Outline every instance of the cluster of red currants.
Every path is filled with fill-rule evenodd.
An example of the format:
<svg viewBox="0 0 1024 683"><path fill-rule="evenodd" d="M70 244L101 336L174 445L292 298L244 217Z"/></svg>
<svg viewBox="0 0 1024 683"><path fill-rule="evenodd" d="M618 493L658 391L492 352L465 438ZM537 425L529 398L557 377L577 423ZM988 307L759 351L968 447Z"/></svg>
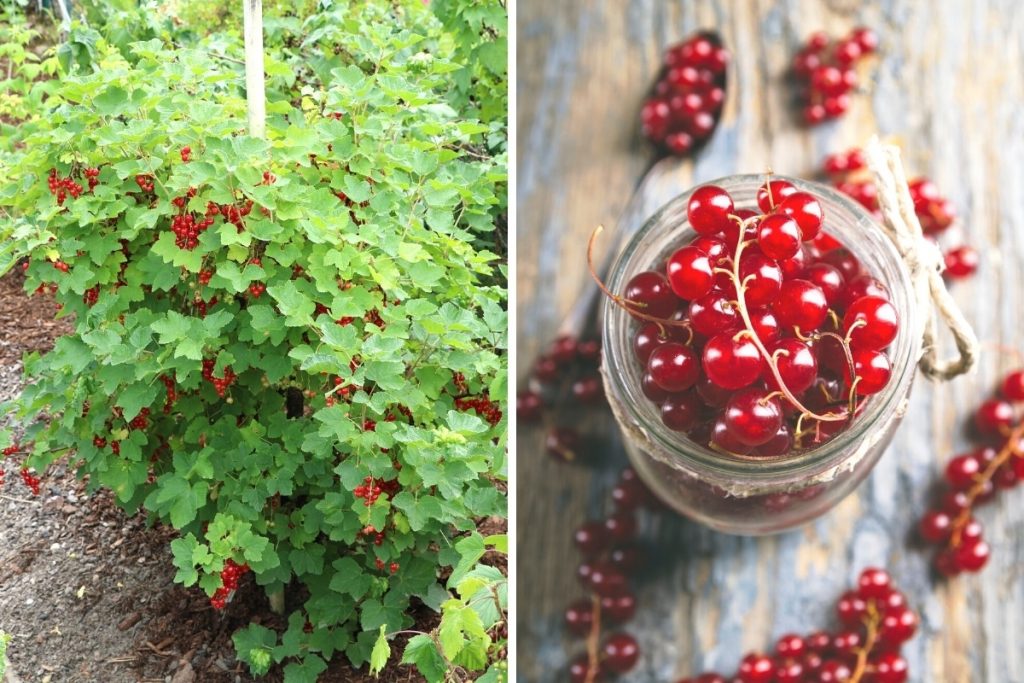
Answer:
<svg viewBox="0 0 1024 683"><path fill-rule="evenodd" d="M373 505L383 492L382 482L376 482L372 476L365 476L363 484L356 486L353 490L354 497L364 499L364 506L369 507Z"/></svg>
<svg viewBox="0 0 1024 683"><path fill-rule="evenodd" d="M688 220L698 237L669 256L665 272L645 271L632 276L622 296L604 292L640 322L633 341L635 356L644 369L641 388L646 397L660 406L663 424L717 450L743 455L778 456L829 440L847 427L863 405L863 398L883 390L891 376L890 361L885 351L899 332L899 318L884 286L862 268L856 257L823 231L824 217L820 201L784 180L769 180L757 192L758 211L736 208L732 197L724 189L710 185L697 188L688 204Z"/></svg>
<svg viewBox="0 0 1024 683"><path fill-rule="evenodd" d="M177 398L176 383L174 377L165 374L160 376L160 380L165 386L166 392L166 396L162 411L166 414L170 413Z"/></svg>
<svg viewBox="0 0 1024 683"><path fill-rule="evenodd" d="M244 218L250 214L253 204L252 200L248 200L239 206L233 204L219 205L219 211L226 221L236 226L238 232L241 233L245 229Z"/></svg>
<svg viewBox="0 0 1024 683"><path fill-rule="evenodd" d="M650 98L645 101L641 110L641 122L644 136L675 155L685 155L710 136L716 125L725 97L726 69L731 56L713 34L699 33L666 51L662 72Z"/></svg>
<svg viewBox="0 0 1024 683"><path fill-rule="evenodd" d="M372 543L378 547L382 545L386 537L384 531L378 531L372 525L368 525L361 530L361 535L368 538L373 537Z"/></svg>
<svg viewBox="0 0 1024 683"><path fill-rule="evenodd" d="M142 191L150 193L154 191L154 177L149 174L138 174L134 177L136 183Z"/></svg>
<svg viewBox="0 0 1024 683"><path fill-rule="evenodd" d="M144 430L148 428L149 422L150 409L147 407L143 407L140 411L129 423L129 429L136 430Z"/></svg>
<svg viewBox="0 0 1024 683"><path fill-rule="evenodd" d="M224 368L224 372L223 377L219 378L215 377L213 373L216 365L216 360L212 359L207 359L202 361L202 377L213 385L218 396L224 398L227 388L236 380L236 375L233 371L230 366Z"/></svg>
<svg viewBox="0 0 1024 683"><path fill-rule="evenodd" d="M375 558L375 565L377 569L383 571L387 567L391 574L397 573L400 568L400 564L396 562L392 562L388 566L381 558Z"/></svg>
<svg viewBox="0 0 1024 683"><path fill-rule="evenodd" d="M251 295L255 298L259 298L266 290L266 285L261 282L253 282L249 285L248 289ZM259 267L262 267L262 262L260 258L256 257L250 259L249 264Z"/></svg>
<svg viewBox="0 0 1024 683"><path fill-rule="evenodd" d="M100 288L99 285L94 285L93 287L87 288L83 294L83 302L90 307L95 305L98 301Z"/></svg>
<svg viewBox="0 0 1024 683"><path fill-rule="evenodd" d="M572 337L563 335L555 339L535 363L531 373L540 390L524 389L517 392L516 405L518 419L523 423L535 422L541 419L547 402L556 403L569 396L551 396L546 400L544 394L556 394L555 385L564 386L568 380L569 391L575 402L586 405L599 402L604 397L603 384L596 367L600 364L601 350L600 343L595 340L578 340ZM579 434L573 427L557 426L551 429L547 436L547 452L558 460L565 461L574 460L578 452Z"/></svg>
<svg viewBox="0 0 1024 683"><path fill-rule="evenodd" d="M844 114L850 107L850 92L858 85L858 78L854 66L858 60L875 52L878 46L878 38L872 30L865 28L857 28L848 36L840 40L833 41L823 32L815 32L793 59L793 73L805 86L802 96L804 121L810 125L816 125Z"/></svg>
<svg viewBox="0 0 1024 683"><path fill-rule="evenodd" d="M629 587L627 575L639 567L643 555L635 539L637 528L636 514L639 509L653 503L654 499L631 468L624 469L612 493L615 511L605 519L586 522L574 532L574 543L584 559L577 569L577 577L592 596L570 604L565 613L565 626L572 634L586 639L586 652L573 659L570 665L570 677L573 683L595 683L608 674L621 674L632 670L639 657L639 647L633 635L621 631L602 637L602 628L611 623L619 625L632 619L636 610L636 599Z"/></svg>
<svg viewBox="0 0 1024 683"><path fill-rule="evenodd" d="M171 229L175 236L175 243L178 248L191 251L197 247L200 234L213 225L215 216L219 213L219 206L212 202L208 202L206 211L202 220L197 220L196 215L185 210L188 199L194 196L196 192L195 188L190 188L186 196L173 198L172 203L183 212L173 216L171 222Z"/></svg>
<svg viewBox="0 0 1024 683"><path fill-rule="evenodd" d="M501 420L503 415L499 404L491 400L487 394L482 394L477 396L455 398L454 402L457 410L462 411L472 410L479 416L488 422L492 427L498 424Z"/></svg>
<svg viewBox="0 0 1024 683"><path fill-rule="evenodd" d="M48 187L51 194L55 196L58 205L63 205L68 195L73 198L77 198L83 193L84 189L82 185L73 179L70 175L64 178L60 178L56 169L51 167L48 177ZM90 190L94 186L93 179L90 175L89 180ZM98 176L98 168L96 172Z"/></svg>
<svg viewBox="0 0 1024 683"><path fill-rule="evenodd" d="M33 495L39 495L40 491L41 479L33 474L27 467L22 467L20 473L23 483L29 488Z"/></svg>
<svg viewBox="0 0 1024 683"><path fill-rule="evenodd" d="M192 151L189 146L183 146L180 151L180 158L183 163L188 163L191 159L191 155Z"/></svg>
<svg viewBox="0 0 1024 683"><path fill-rule="evenodd" d="M1001 397L984 401L975 412L975 426L984 444L973 451L956 456L946 465L945 478L948 489L941 498L939 506L928 511L920 521L919 532L926 541L941 545L943 549L935 556L935 567L943 575L950 576L966 572L976 572L984 567L990 555L990 545L984 540L982 524L974 517L975 508L994 499L998 490L1012 489L1024 480L1024 422L1020 421L1016 408L1024 402L1024 369L1008 373L1001 386Z"/></svg>
<svg viewBox="0 0 1024 683"><path fill-rule="evenodd" d="M198 295L196 295L193 300L193 304L199 317L205 318L208 312L208 309L218 303L218 297L213 297L208 301L203 299Z"/></svg>
<svg viewBox="0 0 1024 683"><path fill-rule="evenodd" d="M214 609L220 610L224 609L230 596L238 587L240 578L250 571L250 567L246 564L239 565L232 559L228 559L225 563L225 565L221 572L221 586L215 592L210 601Z"/></svg>
<svg viewBox="0 0 1024 683"><path fill-rule="evenodd" d="M870 177L862 151L856 148L829 155L824 161L823 170L837 188L857 201L872 213L878 220L882 219L877 196L877 190ZM958 214L952 201L942 195L933 181L923 176L911 180L908 184L916 215L926 236L935 240L952 225ZM955 279L961 279L970 276L977 270L979 259L977 251L968 245L962 245L945 251L946 276Z"/></svg>
<svg viewBox="0 0 1024 683"><path fill-rule="evenodd" d="M885 570L870 568L863 571L859 578L857 588L844 593L837 603L837 614L842 627L837 633L816 632L806 636L786 634L777 641L773 655L753 653L744 657L735 676L731 678L712 672L681 680L677 683L846 683L905 683L908 679L908 665L899 650L917 631L918 617L907 604L905 596L897 590Z"/></svg>

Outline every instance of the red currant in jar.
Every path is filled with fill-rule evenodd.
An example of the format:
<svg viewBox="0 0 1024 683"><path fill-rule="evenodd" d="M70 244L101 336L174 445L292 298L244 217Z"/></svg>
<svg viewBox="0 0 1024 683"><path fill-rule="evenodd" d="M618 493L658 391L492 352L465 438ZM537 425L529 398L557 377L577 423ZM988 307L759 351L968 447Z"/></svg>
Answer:
<svg viewBox="0 0 1024 683"><path fill-rule="evenodd" d="M700 235L712 235L724 232L729 229L734 213L734 205L731 196L722 188L710 184L699 188L692 194L688 204L687 215L691 227Z"/></svg>

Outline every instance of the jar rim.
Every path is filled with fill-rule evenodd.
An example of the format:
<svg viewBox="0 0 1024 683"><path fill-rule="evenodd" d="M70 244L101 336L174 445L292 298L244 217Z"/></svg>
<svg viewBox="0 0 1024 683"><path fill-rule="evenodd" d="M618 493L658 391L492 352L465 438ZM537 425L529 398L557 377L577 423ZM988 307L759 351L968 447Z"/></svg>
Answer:
<svg viewBox="0 0 1024 683"><path fill-rule="evenodd" d="M625 373L616 371L625 362L635 362L614 326L621 325L627 332L633 318L606 297L602 307L602 341L605 382L610 383L609 400L627 399L620 401L627 414L658 446L669 454L722 476L739 475L765 483L779 476L789 477L804 470L818 470L842 458L883 417L903 408L897 404L905 396L915 375L921 348L921 316L911 298L914 287L907 267L892 241L865 208L838 190L818 182L772 174L772 180L784 180L814 195L824 204L826 219L835 212L849 214L853 225L863 229L863 235L871 247L880 251L877 256L892 266L895 277L886 283L903 322L891 349L892 377L882 392L870 398L862 415L840 434L823 444L795 454L772 457L740 456L713 450L688 438L685 434L669 430L659 419L652 419L639 408L649 402L636 386L624 381ZM763 174L736 174L701 183L678 195L656 210L629 239L614 261L607 281L610 291L621 291L625 284L625 269L656 232L665 229L664 218L683 207L681 222L672 227L684 236L689 227L685 217L685 206L690 196L699 186L718 185L733 193L738 186L758 187L766 179ZM860 258L858 246L841 239L843 245ZM686 242L681 238L676 244L683 246Z"/></svg>

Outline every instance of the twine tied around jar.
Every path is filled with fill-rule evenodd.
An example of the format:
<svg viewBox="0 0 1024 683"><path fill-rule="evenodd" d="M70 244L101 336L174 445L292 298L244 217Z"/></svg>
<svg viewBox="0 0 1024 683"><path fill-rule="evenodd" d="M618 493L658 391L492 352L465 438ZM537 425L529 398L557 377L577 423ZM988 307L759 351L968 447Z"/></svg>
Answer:
<svg viewBox="0 0 1024 683"><path fill-rule="evenodd" d="M948 291L941 274L945 265L943 255L935 243L925 237L915 211L898 148L881 142L874 136L865 147L865 159L874 178L880 208L883 218L882 227L897 249L907 266L914 284L916 302L925 317L922 338L922 353L919 363L920 370L931 379L948 380L967 372L975 365L979 349L979 343L975 333ZM937 356L937 321L940 317L953 335L958 352L958 357L939 360Z"/></svg>

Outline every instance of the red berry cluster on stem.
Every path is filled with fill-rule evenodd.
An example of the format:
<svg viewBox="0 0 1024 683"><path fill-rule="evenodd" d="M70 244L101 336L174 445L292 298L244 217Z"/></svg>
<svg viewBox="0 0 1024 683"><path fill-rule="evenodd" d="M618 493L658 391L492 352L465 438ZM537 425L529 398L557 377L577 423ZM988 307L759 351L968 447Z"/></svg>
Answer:
<svg viewBox="0 0 1024 683"><path fill-rule="evenodd" d="M1024 424L1019 410L1024 402L1024 369L1008 373L1001 386L1000 397L984 401L975 412L975 426L984 444L974 450L954 457L945 468L947 490L942 496L938 506L928 511L920 521L919 532L923 539L942 547L935 559L935 567L942 575L951 576L966 572L977 572L985 566L990 555L990 547L984 537L982 525L975 516L976 508L994 499L997 491L1015 488L1024 478Z"/></svg>
<svg viewBox="0 0 1024 683"><path fill-rule="evenodd" d="M239 565L232 559L228 559L220 574L221 578L221 585L210 599L211 604L215 609L220 610L224 609L230 597L238 587L240 578L250 571L250 567L246 564Z"/></svg>
<svg viewBox="0 0 1024 683"><path fill-rule="evenodd" d="M573 603L565 611L565 624L568 632L585 639L586 652L573 659L570 665L570 679L575 683L597 683L608 675L628 673L639 659L639 646L633 636L617 629L635 615L636 599L629 586L628 575L640 565L641 553L635 540L637 529L636 512L654 499L632 470L627 468L621 473L619 481L612 493L615 509L606 519L588 522L575 530L574 543L584 558L577 571L578 578L591 596Z"/></svg>
<svg viewBox="0 0 1024 683"><path fill-rule="evenodd" d="M853 198L874 215L877 220L882 220L877 194L877 189L868 171L863 153L860 149L855 148L829 155L824 161L823 170L837 189ZM957 211L952 201L942 195L935 183L926 177L918 177L911 180L908 184L916 215L926 236L936 241L953 224L957 216ZM946 275L953 279L962 279L975 273L980 262L977 251L969 245L962 245L945 251Z"/></svg>
<svg viewBox="0 0 1024 683"><path fill-rule="evenodd" d="M599 402L604 396L603 384L597 369L601 355L600 343L595 340L578 340L570 336L564 335L555 339L533 365L531 376L540 390L524 389L517 393L516 407L518 419L524 423L537 422L545 416L545 406L571 397L575 403L587 405ZM552 427L547 437L547 452L560 461L570 461L576 459L579 434L575 429L567 426ZM563 394L554 397L548 394Z"/></svg>
<svg viewBox="0 0 1024 683"><path fill-rule="evenodd" d="M216 392L219 397L224 397L227 389L236 379L236 375L229 366L224 368L224 372L223 377L219 378L213 375L216 364L216 359L205 359L203 363L202 375L204 379L214 385Z"/></svg>
<svg viewBox="0 0 1024 683"><path fill-rule="evenodd" d="M735 208L733 198L722 188L710 184L695 189L688 204L688 221L699 236L670 255L665 272L645 271L633 275L621 296L610 292L597 280L607 296L639 321L632 344L636 359L643 369L640 391L659 407L664 425L716 450L738 455L779 456L829 440L848 427L868 396L878 393L890 382L891 366L886 350L898 334L900 320L884 286L863 269L855 256L822 231L826 220L819 200L782 179L768 181L757 191L757 210Z"/></svg>
<svg viewBox="0 0 1024 683"><path fill-rule="evenodd" d="M742 659L737 673L731 679L712 671L678 681L678 683L822 683L905 683L909 677L907 661L900 655L900 648L917 632L918 616L908 607L905 596L893 586L889 576L884 570L869 567L860 574L857 587L843 594L837 603L836 610L841 627L835 633L817 632L804 636L789 634L779 637L772 655L751 652Z"/></svg>
<svg viewBox="0 0 1024 683"><path fill-rule="evenodd" d="M498 424L502 418L502 412L498 403L491 400L487 394L482 394L478 396L462 397L455 398L454 402L457 410L462 411L472 410L479 416L488 422L492 427Z"/></svg>
<svg viewBox="0 0 1024 683"><path fill-rule="evenodd" d="M163 407L163 411L166 415L170 413L177 398L176 383L174 377L165 374L160 376L161 382L165 385L166 391L166 398Z"/></svg>
<svg viewBox="0 0 1024 683"><path fill-rule="evenodd" d="M29 488L33 495L39 496L41 479L33 474L28 467L21 467L20 474L24 484Z"/></svg>
<svg viewBox="0 0 1024 683"><path fill-rule="evenodd" d="M150 174L137 174L135 177L135 181L138 186L143 192L152 193L154 190L154 177Z"/></svg>
<svg viewBox="0 0 1024 683"><path fill-rule="evenodd" d="M662 70L651 97L645 101L641 110L641 122L644 135L653 142L673 154L686 155L710 136L715 129L725 97L726 70L730 57L728 52L713 34L698 33L685 41L670 48L666 53Z"/></svg>
<svg viewBox="0 0 1024 683"><path fill-rule="evenodd" d="M51 168L48 177L48 187L50 192L56 199L57 205L63 205L68 195L75 199L83 193L84 189L82 185L73 179L71 174L64 178L60 178L56 168ZM88 169L87 173L90 190L96 185L95 177L88 174L95 170L98 177L98 169Z"/></svg>
<svg viewBox="0 0 1024 683"><path fill-rule="evenodd" d="M850 94L856 87L859 81L854 66L860 59L876 51L878 43L877 35L868 28L857 28L848 37L833 42L824 32L814 32L793 60L793 72L804 85L803 102L803 119L809 125L816 125L830 119L838 118L848 110L850 105Z"/></svg>

